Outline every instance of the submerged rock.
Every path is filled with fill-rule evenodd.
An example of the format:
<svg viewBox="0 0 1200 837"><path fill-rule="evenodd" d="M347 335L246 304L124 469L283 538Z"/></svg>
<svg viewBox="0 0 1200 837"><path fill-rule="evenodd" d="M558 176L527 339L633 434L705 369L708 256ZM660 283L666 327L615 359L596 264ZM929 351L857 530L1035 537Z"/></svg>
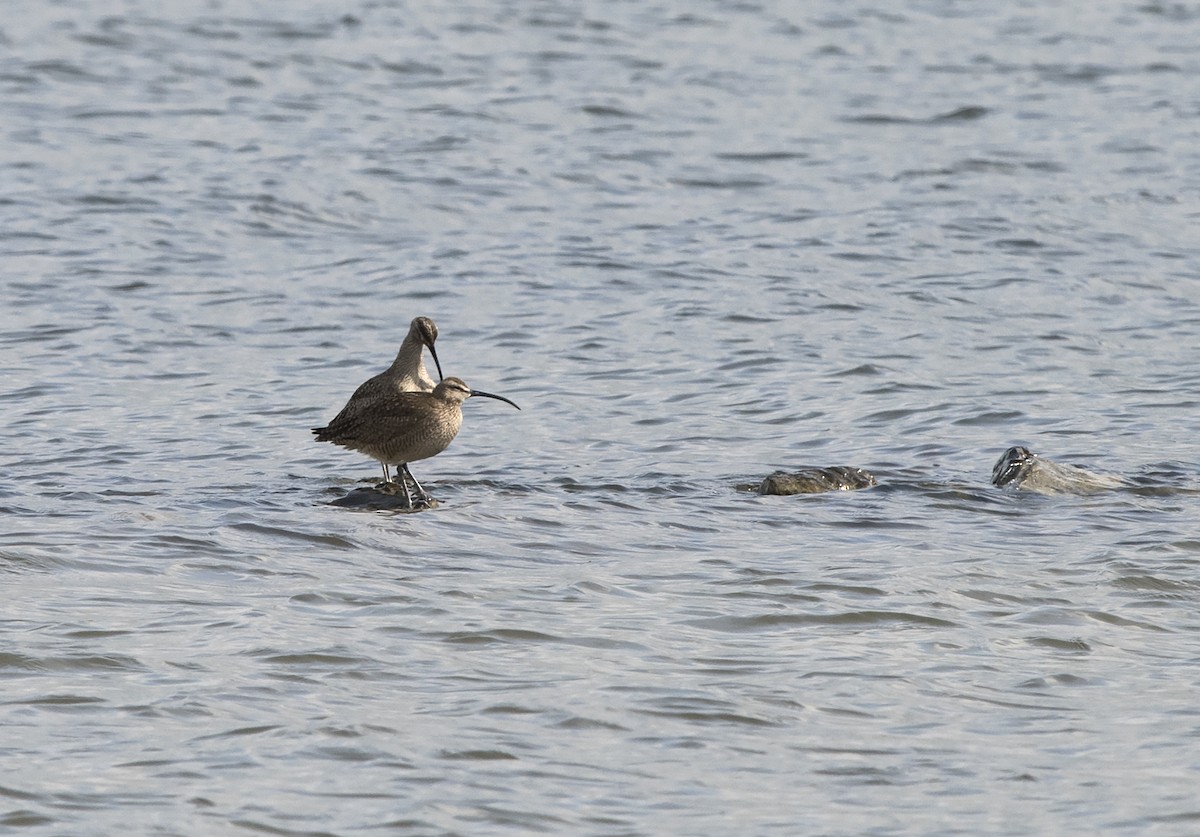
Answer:
<svg viewBox="0 0 1200 837"><path fill-rule="evenodd" d="M1041 457L1021 446L1014 446L1005 451L993 468L992 483L1000 487L1010 487L1045 494L1089 494L1119 488L1127 485L1126 481L1119 477L1095 473L1074 465L1063 465Z"/></svg>
<svg viewBox="0 0 1200 837"><path fill-rule="evenodd" d="M357 488L340 498L333 500L329 505L372 511L377 510L400 511L408 512L436 508L439 502L431 498L424 500L414 499L411 508L406 503L406 499L397 483L380 483L375 486Z"/></svg>
<svg viewBox="0 0 1200 837"><path fill-rule="evenodd" d="M764 478L758 489L759 495L784 495L821 493L831 491L846 491L875 486L878 482L873 475L863 469L847 466L835 466L831 467L807 467L794 472L777 471Z"/></svg>

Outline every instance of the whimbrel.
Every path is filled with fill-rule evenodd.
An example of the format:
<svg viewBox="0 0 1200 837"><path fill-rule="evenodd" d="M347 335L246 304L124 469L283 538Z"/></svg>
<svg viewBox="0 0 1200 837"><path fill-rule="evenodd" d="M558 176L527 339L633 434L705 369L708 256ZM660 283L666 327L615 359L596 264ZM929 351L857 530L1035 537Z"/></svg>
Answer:
<svg viewBox="0 0 1200 837"><path fill-rule="evenodd" d="M431 319L422 316L412 319L408 332L391 366L386 370L362 383L355 391L339 414L329 424L329 428L346 424L362 412L371 409L382 397L401 392L430 392L436 387L423 362L423 349L427 347L439 373L439 380L443 377L435 346L438 333L437 327ZM392 482L387 463L382 462L385 482Z"/></svg>
<svg viewBox="0 0 1200 837"><path fill-rule="evenodd" d="M469 397L480 396L501 400L519 409L518 405L505 397L471 389L461 378L444 378L431 392L382 392L348 416L345 410L326 427L313 429L317 441L327 441L365 454L379 461L387 474L388 464L397 466L400 486L408 509L414 505L404 478L411 480L416 490L417 499L427 503L431 499L410 472L408 466L410 462L432 457L444 451L456 436L462 424L461 404Z"/></svg>

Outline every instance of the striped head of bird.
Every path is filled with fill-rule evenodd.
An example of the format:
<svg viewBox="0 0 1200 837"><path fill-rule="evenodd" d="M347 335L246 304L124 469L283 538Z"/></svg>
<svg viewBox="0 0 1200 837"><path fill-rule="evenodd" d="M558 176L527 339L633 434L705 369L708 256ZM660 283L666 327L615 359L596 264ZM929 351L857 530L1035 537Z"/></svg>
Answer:
<svg viewBox="0 0 1200 837"><path fill-rule="evenodd" d="M464 401L471 397L486 397L505 402L519 410L519 406L508 398L498 395L470 388L461 378L451 376L442 380L433 391L433 396L460 406Z"/></svg>

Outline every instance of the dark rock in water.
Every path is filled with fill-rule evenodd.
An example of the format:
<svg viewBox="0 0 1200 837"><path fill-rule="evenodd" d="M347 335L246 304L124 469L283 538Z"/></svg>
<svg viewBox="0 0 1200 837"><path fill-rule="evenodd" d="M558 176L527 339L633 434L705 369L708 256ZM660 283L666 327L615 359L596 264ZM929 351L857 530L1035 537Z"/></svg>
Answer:
<svg viewBox="0 0 1200 837"><path fill-rule="evenodd" d="M992 479L992 484L1001 487L1012 484L1019 485L1021 481L1034 467L1033 461L1035 457L1028 449L1022 446L1013 446L1004 452L993 468Z"/></svg>
<svg viewBox="0 0 1200 837"><path fill-rule="evenodd" d="M765 478L757 490L760 495L778 495L811 494L832 491L840 491L855 490L876 485L877 481L873 475L863 469L846 466L834 466L832 467L807 467L794 472L777 471Z"/></svg>
<svg viewBox="0 0 1200 837"><path fill-rule="evenodd" d="M1088 494L1122 487L1128 484L1119 477L1094 473L1073 465L1063 465L1041 457L1022 446L1014 446L1005 451L993 468L992 484L1002 487L1010 486L1014 488L1045 494Z"/></svg>
<svg viewBox="0 0 1200 837"><path fill-rule="evenodd" d="M363 510L420 511L437 507L438 501L431 498L425 501L414 499L412 508L407 505L405 496L397 483L380 483L376 486L356 488L344 496L331 502L330 505Z"/></svg>

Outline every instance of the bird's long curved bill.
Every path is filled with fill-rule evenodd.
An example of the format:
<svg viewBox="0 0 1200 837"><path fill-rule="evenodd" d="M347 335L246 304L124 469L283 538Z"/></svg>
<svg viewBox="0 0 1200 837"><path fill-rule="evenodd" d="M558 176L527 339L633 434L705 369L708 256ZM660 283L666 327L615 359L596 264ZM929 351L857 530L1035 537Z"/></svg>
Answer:
<svg viewBox="0 0 1200 837"><path fill-rule="evenodd" d="M439 377L439 381L443 379L444 377L434 346L431 344L427 346L437 369Z"/></svg>
<svg viewBox="0 0 1200 837"><path fill-rule="evenodd" d="M521 409L516 403L505 397L477 390L471 390L471 397L479 396L486 397L502 401L507 403L519 410Z"/></svg>

